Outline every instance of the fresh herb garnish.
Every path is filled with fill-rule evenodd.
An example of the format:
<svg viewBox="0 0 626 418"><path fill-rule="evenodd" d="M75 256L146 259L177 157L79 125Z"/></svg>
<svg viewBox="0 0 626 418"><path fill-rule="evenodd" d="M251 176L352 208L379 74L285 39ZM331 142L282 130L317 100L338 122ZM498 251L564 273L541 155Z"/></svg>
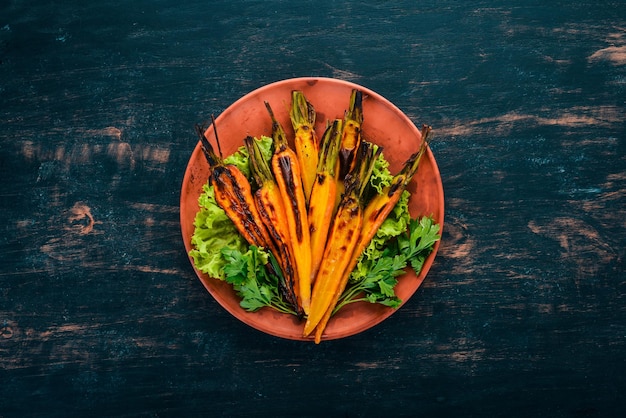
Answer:
<svg viewBox="0 0 626 418"><path fill-rule="evenodd" d="M255 246L250 246L248 251L244 253L236 249L222 247L221 252L226 262L224 269L225 281L231 284L241 299L240 306L248 311L255 311L263 307L268 306L284 313L295 314L294 310L284 301L278 290L278 277L267 273L266 266L272 255Z"/></svg>
<svg viewBox="0 0 626 418"><path fill-rule="evenodd" d="M350 303L361 301L366 301L372 303L377 303L394 308L399 307L403 302L395 295L394 288L398 281L397 277L404 273L409 263L416 273L420 271L426 258L431 251L435 242L440 239L439 230L439 225L434 223L432 217L424 217L419 220L415 219L410 220L406 233L402 233L386 243L385 247L377 258L367 259L362 259L358 267L352 275L351 282L337 305L336 310Z"/></svg>

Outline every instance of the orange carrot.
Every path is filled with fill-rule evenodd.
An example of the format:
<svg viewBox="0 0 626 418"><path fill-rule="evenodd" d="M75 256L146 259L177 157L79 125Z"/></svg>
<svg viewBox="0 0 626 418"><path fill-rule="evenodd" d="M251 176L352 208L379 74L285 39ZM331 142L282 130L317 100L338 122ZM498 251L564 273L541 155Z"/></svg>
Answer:
<svg viewBox="0 0 626 418"><path fill-rule="evenodd" d="M362 98L362 92L357 89L353 89L350 98L349 107L344 117L341 145L337 162L337 168L335 174L336 178L337 188L335 207L336 208L344 191L344 181L347 175L353 171L356 163L356 154L361 142L361 128L363 121Z"/></svg>
<svg viewBox="0 0 626 418"><path fill-rule="evenodd" d="M272 120L272 136L274 140L274 153L271 160L271 168L277 183L285 210L286 220L289 227L289 234L296 264L298 282L297 287L299 303L306 314L308 314L311 296L311 280L310 276L311 266L311 255L310 236L305 195L302 185L302 175L299 163L295 152L289 147L285 133L281 125L275 118L269 103L264 102Z"/></svg>
<svg viewBox="0 0 626 418"><path fill-rule="evenodd" d="M248 135L245 140L245 145L248 151L251 172L256 181L258 188L254 194L255 202L261 218L273 241L276 249L275 257L281 267L284 278L284 286L281 286L281 292L287 301L294 307L297 314L302 316L303 310L298 304L296 293L297 282L296 277L296 263L290 241L289 230L281 194L267 161L263 155L256 139Z"/></svg>
<svg viewBox="0 0 626 418"><path fill-rule="evenodd" d="M323 331L332 315L341 295L346 287L350 276L363 252L369 244L384 221L396 205L406 187L417 171L421 159L426 150L429 141L430 127L425 125L422 128L422 144L417 152L410 156L399 173L395 176L390 185L385 187L381 192L372 198L365 208L363 217L364 221L362 225L361 232L350 261L341 279L339 286L340 292L336 292L332 301L316 329L315 342L320 343Z"/></svg>
<svg viewBox="0 0 626 418"><path fill-rule="evenodd" d="M337 293L342 291L339 287L343 273L351 259L352 254L358 241L363 220L363 206L361 198L370 177L374 162L381 150L379 147L375 152L373 145L362 141L359 151L358 171L348 177L346 191L338 208L326 245L321 266L316 277L311 299L311 304L304 330L304 335L308 336L315 328L321 320Z"/></svg>
<svg viewBox="0 0 626 418"><path fill-rule="evenodd" d="M342 120L337 118L326 130L321 141L320 157L318 162L316 179L312 189L309 204L308 218L311 237L311 279L313 283L323 257L331 222L335 201L336 192L335 169L341 137L342 125Z"/></svg>
<svg viewBox="0 0 626 418"><path fill-rule="evenodd" d="M319 147L314 127L316 117L316 113L312 104L307 101L302 91L294 90L292 93L292 104L290 112L290 117L295 133L294 143L296 155L301 168L302 180L306 201L308 202L315 179L318 160Z"/></svg>
<svg viewBox="0 0 626 418"><path fill-rule="evenodd" d="M250 183L243 173L236 166L229 164L224 164L222 158L215 153L213 147L205 136L203 127L196 126L196 130L200 138L203 151L211 169L209 180L214 188L216 202L225 212L232 221L239 232L249 244L271 250L275 249L271 239L261 220L260 215L255 204ZM215 135L217 141L217 131L214 123Z"/></svg>

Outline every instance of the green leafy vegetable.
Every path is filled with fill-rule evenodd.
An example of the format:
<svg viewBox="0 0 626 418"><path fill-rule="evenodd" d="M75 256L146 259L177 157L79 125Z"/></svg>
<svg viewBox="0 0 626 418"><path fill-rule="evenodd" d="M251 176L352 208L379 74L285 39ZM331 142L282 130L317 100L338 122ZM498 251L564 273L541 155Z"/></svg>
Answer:
<svg viewBox="0 0 626 418"><path fill-rule="evenodd" d="M213 187L205 183L203 191L198 200L200 209L197 213L194 222L195 230L191 238L192 250L188 253L192 258L197 269L211 276L222 280L226 278L224 268L228 262L221 252L222 248L242 251L246 251L248 245L244 238L240 235L232 222L215 201Z"/></svg>
<svg viewBox="0 0 626 418"><path fill-rule="evenodd" d="M284 313L295 314L294 310L284 301L279 292L278 278L268 273L265 266L270 260L271 255L255 246L250 246L245 253L235 249L223 248L222 253L227 262L224 268L227 283L232 284L234 289L241 298L240 306L249 311L255 311L263 307L268 306Z"/></svg>
<svg viewBox="0 0 626 418"><path fill-rule="evenodd" d="M389 163L385 158L382 151L375 162L369 182L372 189L377 193L381 193L383 188L391 184L393 177L389 170Z"/></svg>

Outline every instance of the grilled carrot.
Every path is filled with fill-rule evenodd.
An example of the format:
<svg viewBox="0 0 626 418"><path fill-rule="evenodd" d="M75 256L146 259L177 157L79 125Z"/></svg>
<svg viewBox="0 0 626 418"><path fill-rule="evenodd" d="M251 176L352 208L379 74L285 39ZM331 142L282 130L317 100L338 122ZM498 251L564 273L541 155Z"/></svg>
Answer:
<svg viewBox="0 0 626 418"><path fill-rule="evenodd" d="M363 231L361 241L363 251L397 203L406 187L417 171L421 159L427 148L431 127L424 125L422 128L422 143L419 150L410 156L399 173L395 175L390 185L383 188L381 193L375 195L366 206L364 213L364 220ZM362 251L356 256L360 256Z"/></svg>
<svg viewBox="0 0 626 418"><path fill-rule="evenodd" d="M349 108L345 115L342 136L342 141L339 156L339 167L338 177L343 180L347 174L354 169L356 162L355 157L361 141L361 126L363 122L362 93L359 89L353 89L350 98Z"/></svg>
<svg viewBox="0 0 626 418"><path fill-rule="evenodd" d="M307 101L302 91L294 90L292 93L292 103L290 111L290 117L295 133L294 143L295 147L295 151L301 168L302 180L306 201L308 202L316 175L316 171L318 160L319 147L316 134L314 128L316 117L316 113L312 104Z"/></svg>
<svg viewBox="0 0 626 418"><path fill-rule="evenodd" d="M356 163L356 154L361 142L361 126L363 122L362 97L362 92L357 89L353 89L350 98L349 107L345 114L342 135L341 145L337 162L336 178L337 188L337 197L335 207L338 205L344 190L344 180L347 174L353 171Z"/></svg>
<svg viewBox="0 0 626 418"><path fill-rule="evenodd" d="M196 125L196 130L201 140L202 148L210 168L210 175L209 180L214 188L216 201L232 221L239 232L249 244L275 251L275 248L267 231L263 225L260 215L255 204L250 183L243 173L234 165L224 163L221 157L216 154L212 146L204 134L204 128ZM217 131L213 120L216 139L217 141Z"/></svg>
<svg viewBox="0 0 626 418"><path fill-rule="evenodd" d="M311 280L310 276L311 266L311 258L310 235L305 194L302 185L302 174L296 153L289 147L285 133L282 127L275 117L269 103L264 102L272 120L272 136L274 140L274 153L271 160L271 168L280 192L285 211L286 221L289 227L289 234L295 260L298 280L297 287L298 302L306 314L308 314L311 295Z"/></svg>
<svg viewBox="0 0 626 418"><path fill-rule="evenodd" d="M311 240L311 280L314 281L322 259L331 222L336 196L337 185L334 176L343 123L341 119L337 119L328 126L321 140L320 156L317 167L315 181L313 185L309 202L308 218Z"/></svg>
<svg viewBox="0 0 626 418"><path fill-rule="evenodd" d="M350 275L356 266L361 255L371 241L382 224L389 214L394 208L406 187L417 171L421 159L426 150L429 140L429 135L432 129L428 126L424 125L421 130L422 136L422 144L417 152L410 156L399 173L394 178L391 184L387 186L370 200L364 210L363 222L360 235L350 261L343 275L339 286L341 290L335 294L332 301L316 329L315 339L316 343L320 342L323 331L332 315L340 297L348 282Z"/></svg>
<svg viewBox="0 0 626 418"><path fill-rule="evenodd" d="M361 198L370 177L374 161L382 149L373 147L370 143L362 142L359 149L357 170L352 175L348 176L346 190L337 211L324 253L322 264L316 277L311 299L311 305L304 329L304 336L308 336L318 325L337 293L344 289L339 289L343 272L347 267L360 235L363 219L363 206Z"/></svg>
<svg viewBox="0 0 626 418"><path fill-rule="evenodd" d="M280 192L267 161L263 155L256 139L248 135L244 140L249 156L251 172L258 186L254 196L256 205L261 218L273 242L276 249L275 257L281 267L285 281L285 287L281 291L286 300L294 307L298 315L303 315L302 309L298 305L296 293L296 278L295 261L290 242L289 229L287 224L285 211Z"/></svg>

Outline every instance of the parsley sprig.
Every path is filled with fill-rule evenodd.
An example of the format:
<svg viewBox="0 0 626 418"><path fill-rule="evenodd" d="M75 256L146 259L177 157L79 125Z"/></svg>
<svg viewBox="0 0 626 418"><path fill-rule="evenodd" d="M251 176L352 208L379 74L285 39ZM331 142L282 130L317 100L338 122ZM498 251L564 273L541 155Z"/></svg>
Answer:
<svg viewBox="0 0 626 418"><path fill-rule="evenodd" d="M222 254L226 261L224 268L225 281L231 284L241 299L240 306L248 311L255 311L266 306L273 308L280 312L296 315L295 311L282 297L279 290L279 282L280 278L268 273L266 265L275 261L272 255L255 246L250 246L248 251L243 253L237 249L229 248L222 248Z"/></svg>
<svg viewBox="0 0 626 418"><path fill-rule="evenodd" d="M415 219L410 220L406 233L399 235L387 244L380 257L374 260L361 260L361 263L368 263L365 269L358 269L367 273L352 280L336 307L335 311L348 304L360 301L366 301L372 303L377 303L397 309L403 303L396 295L394 289L398 281L397 277L405 273L405 268L410 264L416 273L420 272L427 257L432 250L434 243L440 239L439 231L441 227L433 221L432 217L423 217L419 220Z"/></svg>

